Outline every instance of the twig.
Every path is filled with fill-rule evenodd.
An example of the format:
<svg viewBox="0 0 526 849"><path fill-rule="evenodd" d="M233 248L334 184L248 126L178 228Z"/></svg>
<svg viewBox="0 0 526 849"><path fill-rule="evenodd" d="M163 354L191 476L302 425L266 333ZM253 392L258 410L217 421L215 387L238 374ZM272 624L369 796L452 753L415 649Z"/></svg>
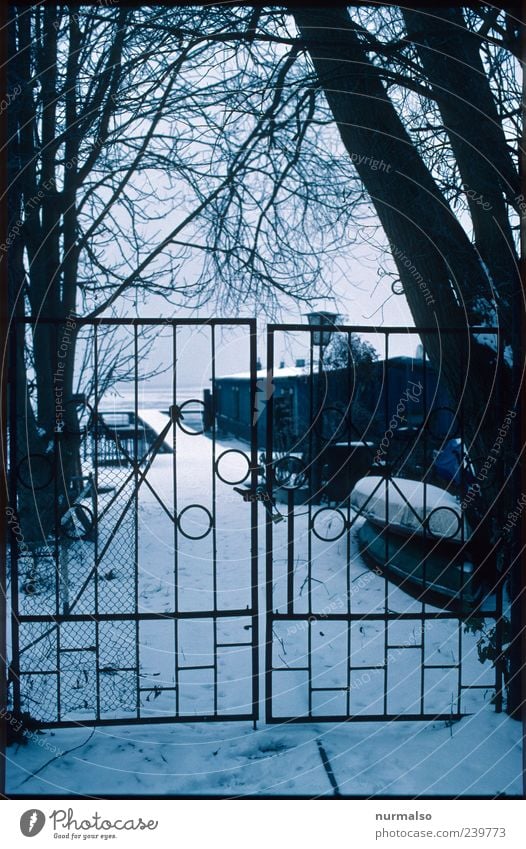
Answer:
<svg viewBox="0 0 526 849"><path fill-rule="evenodd" d="M352 583L353 583L359 579L363 575L371 572L371 570L369 569L365 569L367 570L362 571L358 576L353 579L352 578Z"/></svg>
<svg viewBox="0 0 526 849"><path fill-rule="evenodd" d="M310 580L317 583L321 584L324 588L327 593L328 597L331 598L330 594L326 586L324 581L314 578L311 576ZM303 590L309 579L308 575L303 582L300 588L299 595L301 598Z"/></svg>
<svg viewBox="0 0 526 849"><path fill-rule="evenodd" d="M339 797L341 794L333 769L323 745L318 738L316 741L321 760L335 796Z"/></svg>
<svg viewBox="0 0 526 849"><path fill-rule="evenodd" d="M45 769L49 765L53 762L69 754L74 751L87 745L93 736L96 730L96 727L94 727L91 732L87 739L82 743L78 745L60 753L61 754L56 755L45 763L35 772L28 776L23 780L19 786L20 787L32 778L33 778Z"/></svg>
<svg viewBox="0 0 526 849"><path fill-rule="evenodd" d="M277 639L281 646L284 654L286 654L287 653L285 647L283 638L282 638L277 634L276 633L274 629L273 630L273 636Z"/></svg>

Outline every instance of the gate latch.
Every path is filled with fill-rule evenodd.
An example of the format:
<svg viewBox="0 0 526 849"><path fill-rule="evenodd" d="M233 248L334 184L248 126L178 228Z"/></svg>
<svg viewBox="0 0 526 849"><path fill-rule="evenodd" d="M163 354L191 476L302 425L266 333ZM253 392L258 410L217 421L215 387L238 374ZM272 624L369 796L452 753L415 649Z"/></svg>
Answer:
<svg viewBox="0 0 526 849"><path fill-rule="evenodd" d="M249 502L258 501L262 502L272 521L276 523L283 521L285 517L277 510L274 500L267 490L264 484L258 484L254 490L251 486L238 486L233 487L234 491L241 495L244 502Z"/></svg>

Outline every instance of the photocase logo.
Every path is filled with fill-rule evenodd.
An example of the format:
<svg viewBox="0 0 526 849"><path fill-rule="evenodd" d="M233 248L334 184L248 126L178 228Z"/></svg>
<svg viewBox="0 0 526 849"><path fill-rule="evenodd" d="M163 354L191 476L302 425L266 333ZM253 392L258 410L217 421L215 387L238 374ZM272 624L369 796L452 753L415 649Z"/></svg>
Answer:
<svg viewBox="0 0 526 849"><path fill-rule="evenodd" d="M253 416L253 425L256 425L266 408L266 403L272 396L275 390L275 386L273 382L273 376L271 371L266 377L258 378L256 384L256 394L254 411Z"/></svg>
<svg viewBox="0 0 526 849"><path fill-rule="evenodd" d="M22 814L20 821L20 828L23 835L27 837L33 837L40 833L44 826L46 818L44 813L40 810L36 809L30 809Z"/></svg>

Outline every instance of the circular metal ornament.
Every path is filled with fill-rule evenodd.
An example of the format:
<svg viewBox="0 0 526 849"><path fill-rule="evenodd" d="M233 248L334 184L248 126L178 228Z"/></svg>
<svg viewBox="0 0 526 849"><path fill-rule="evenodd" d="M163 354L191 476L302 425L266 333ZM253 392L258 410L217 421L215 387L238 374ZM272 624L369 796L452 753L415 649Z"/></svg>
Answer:
<svg viewBox="0 0 526 849"><path fill-rule="evenodd" d="M93 530L95 523L94 515L91 509L83 504L78 504L72 506L63 516L61 520L60 529L62 535L72 540L82 540L87 539ZM69 524L73 527L68 528L68 523L63 523L66 518L72 521Z"/></svg>
<svg viewBox="0 0 526 849"><path fill-rule="evenodd" d="M39 491L44 489L52 482L54 475L53 464L48 456L40 453L33 453L25 456L18 464L17 469L17 477L22 486L33 491Z"/></svg>
<svg viewBox="0 0 526 849"><path fill-rule="evenodd" d="M301 487L307 479L308 474L306 465L300 458L292 455L288 455L277 460L273 465L274 478L277 486L293 489Z"/></svg>
<svg viewBox="0 0 526 849"><path fill-rule="evenodd" d="M186 434L191 436L194 435L199 435L205 432L203 427L199 430L186 428L183 423L184 416L180 416L176 422L179 428ZM189 399L178 406L179 412L183 413L184 409L189 405L199 405L203 408L203 414L205 410L205 406L203 401L199 399Z"/></svg>
<svg viewBox="0 0 526 849"><path fill-rule="evenodd" d="M314 535L320 540L324 542L332 542L338 540L345 532L348 528L348 523L342 511L337 508L325 507L317 511L313 516L311 522L311 529ZM322 513L326 513L328 512L335 513L341 518L342 524L341 530L333 536L322 536L316 528L316 520Z"/></svg>
<svg viewBox="0 0 526 849"><path fill-rule="evenodd" d="M199 540L205 538L210 532L212 528L213 520L212 514L210 512L206 507L198 504L190 504L180 512L177 518L177 525L180 532L185 538L193 540ZM197 534L190 534L182 528L182 519L185 513L193 509L197 509L202 511L206 514L208 521L208 526L203 533Z"/></svg>
<svg viewBox="0 0 526 849"><path fill-rule="evenodd" d="M243 483L248 477L251 471L250 464L250 460L244 452L238 449L228 449L224 451L216 458L214 466L216 474L222 482L228 485L237 485ZM240 454L246 462L247 465L247 469L244 475L236 479L228 479L220 473L219 466L222 459L229 454Z"/></svg>
<svg viewBox="0 0 526 849"><path fill-rule="evenodd" d="M457 535L461 528L461 518L458 512L453 508L446 506L436 507L427 515L422 524L434 538L453 539ZM456 526L452 533L447 534L447 535L440 531L436 530L434 531L431 524L432 517L438 513L446 511L452 513L456 520Z"/></svg>

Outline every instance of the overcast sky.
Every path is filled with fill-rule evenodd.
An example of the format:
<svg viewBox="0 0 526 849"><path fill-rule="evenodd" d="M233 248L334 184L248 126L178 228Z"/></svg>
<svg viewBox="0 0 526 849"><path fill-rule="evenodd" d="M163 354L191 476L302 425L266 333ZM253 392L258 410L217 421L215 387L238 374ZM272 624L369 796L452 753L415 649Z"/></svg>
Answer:
<svg viewBox="0 0 526 849"><path fill-rule="evenodd" d="M186 307L174 306L159 296L149 294L135 313L138 317L187 318L220 318L226 320L236 317L258 318L258 358L266 365L266 326L270 322L308 324L307 313L314 310L326 310L340 314L342 324L353 326L364 325L371 328L370 333L360 333L361 337L368 340L376 349L380 358L384 357L384 336L374 329L389 326L411 329L414 325L405 297L392 295L389 278L379 278L378 271L379 254L377 250L364 244L360 249L360 258L349 257L335 263L333 298L318 300L310 307L285 297L280 299L280 315L268 315L251 304L240 304L236 315L232 311L218 312L211 305L196 309L190 304ZM196 327L178 330L178 381L181 386L207 386L211 375L211 338L209 329ZM247 370L249 366L249 353L246 329L225 328L223 332L218 329L216 335L216 375L224 375ZM309 333L287 334L275 335L275 366L284 361L287 366L294 365L297 358L309 358ZM151 353L142 365L143 374L171 362L173 353L172 333L168 329L157 332ZM414 357L419 340L416 334L390 335L389 348L390 356L405 355ZM148 381L150 386L169 386L172 380L171 371L167 370Z"/></svg>
<svg viewBox="0 0 526 849"><path fill-rule="evenodd" d="M384 355L384 336L374 329L389 325L408 329L414 326L405 297L392 295L386 278L379 280L377 266L377 251L365 244L360 251L362 255L361 259L349 258L344 265L340 259L335 275L334 300L319 300L312 308L341 313L343 323L350 325L366 325L372 329L369 334L359 334L372 343L381 359ZM202 397L202 390L209 386L212 373L210 328L180 328L177 335L178 362L177 381L180 388L196 387L198 397ZM216 330L216 375L224 375L249 370L249 353L247 329L231 327ZM279 322L308 324L306 314L311 308L288 299L282 300L280 317L258 314L258 356L265 367L266 361L266 325L278 317ZM220 317L226 321L235 316L231 313L221 315L205 307L200 309L174 307L158 296L150 296L137 312L142 317ZM275 368L283 360L287 366L294 365L297 358L309 358L309 333L291 334L278 333L275 337ZM162 365L169 366L172 361L173 342L171 329L155 331L155 341L151 352L140 368L143 374ZM406 355L414 357L419 340L416 334L389 335L389 356ZM173 378L171 366L155 377L142 382L142 391L148 394L159 388L169 389ZM253 317L255 312L251 307L240 304L238 317Z"/></svg>

